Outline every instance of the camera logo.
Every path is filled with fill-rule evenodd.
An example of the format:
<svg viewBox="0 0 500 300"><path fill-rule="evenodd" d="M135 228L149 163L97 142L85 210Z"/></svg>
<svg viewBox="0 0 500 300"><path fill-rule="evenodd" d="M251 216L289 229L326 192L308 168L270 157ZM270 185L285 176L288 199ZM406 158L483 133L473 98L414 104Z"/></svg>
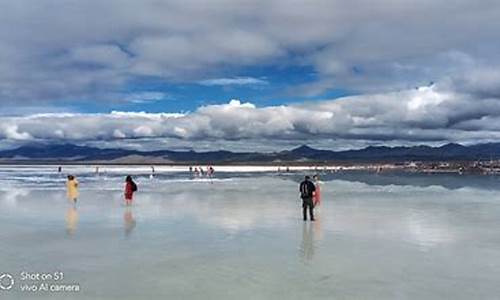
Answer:
<svg viewBox="0 0 500 300"><path fill-rule="evenodd" d="M10 274L4 273L0 275L0 290L9 290L13 287L14 283L14 279L13 278Z"/></svg>

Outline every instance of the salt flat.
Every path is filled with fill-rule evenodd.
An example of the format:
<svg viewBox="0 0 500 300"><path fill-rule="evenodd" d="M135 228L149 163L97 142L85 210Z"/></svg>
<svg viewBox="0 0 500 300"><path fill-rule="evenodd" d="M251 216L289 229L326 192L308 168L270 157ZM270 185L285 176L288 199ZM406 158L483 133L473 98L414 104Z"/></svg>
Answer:
<svg viewBox="0 0 500 300"><path fill-rule="evenodd" d="M308 169L279 174L270 170L226 170L216 172L216 178L191 178L185 169L169 170L156 169L156 176L150 180L150 167L103 168L98 176L92 167L81 166L64 167L63 172L73 172L81 183L80 198L75 209L65 198L65 177L52 166L31 167L0 167L0 273L10 273L15 281L11 290L0 290L1 299L306 299L470 299L498 297L500 272L500 180L495 177L395 173L379 174L360 172L348 172L322 175L322 204L317 213L318 222L302 222L297 189L298 183ZM78 285L80 291L22 291L23 285L32 286L41 282L20 277L22 272L45 274L63 273L64 278L45 280L49 285ZM135 176L139 189L132 207L124 207L122 193L124 177L129 173Z"/></svg>

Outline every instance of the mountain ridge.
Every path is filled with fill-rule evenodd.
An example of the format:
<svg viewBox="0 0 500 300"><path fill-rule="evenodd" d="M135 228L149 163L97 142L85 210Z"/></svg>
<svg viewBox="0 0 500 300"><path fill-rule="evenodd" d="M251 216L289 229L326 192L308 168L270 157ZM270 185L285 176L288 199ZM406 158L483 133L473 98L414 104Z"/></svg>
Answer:
<svg viewBox="0 0 500 300"><path fill-rule="evenodd" d="M64 143L60 144L33 144L24 145L14 149L0 151L0 160L5 161L68 161L72 162L93 161L111 161L116 160L123 161L127 157L142 157L141 161L154 160L162 160L174 162L279 162L301 162L308 161L315 162L338 161L364 161L368 162L379 161L410 161L414 160L429 161L461 160L466 161L479 160L500 159L500 143L490 143L465 146L460 144L450 143L435 148L427 145L390 147L386 146L370 146L360 149L336 151L313 148L307 145L302 145L292 149L269 153L251 152L234 152L225 150L198 152L192 150L186 151L162 150L144 151L116 148L101 148Z"/></svg>

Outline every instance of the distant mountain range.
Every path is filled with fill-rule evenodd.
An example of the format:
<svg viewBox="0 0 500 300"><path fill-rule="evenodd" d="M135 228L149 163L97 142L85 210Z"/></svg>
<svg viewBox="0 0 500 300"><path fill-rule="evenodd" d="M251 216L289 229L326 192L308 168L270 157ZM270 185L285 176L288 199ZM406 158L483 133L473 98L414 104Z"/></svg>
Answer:
<svg viewBox="0 0 500 300"><path fill-rule="evenodd" d="M500 159L500 143L490 143L468 146L457 144L447 144L440 147L421 146L403 147L375 147L371 146L363 149L342 151L319 150L304 145L294 149L270 153L246 152L215 151L207 152L160 150L154 151L142 151L122 149L107 149L69 144L27 144L16 149L0 151L0 162L99 162L122 163L232 163L278 163L335 162L384 162L397 162L417 160L422 161L464 161Z"/></svg>

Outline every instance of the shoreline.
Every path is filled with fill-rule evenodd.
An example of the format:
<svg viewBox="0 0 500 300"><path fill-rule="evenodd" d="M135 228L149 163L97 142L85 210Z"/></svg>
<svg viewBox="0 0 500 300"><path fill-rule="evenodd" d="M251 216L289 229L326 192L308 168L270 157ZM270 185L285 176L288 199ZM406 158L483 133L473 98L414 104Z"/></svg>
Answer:
<svg viewBox="0 0 500 300"><path fill-rule="evenodd" d="M270 164L253 162L255 163L230 163L210 164L217 172L268 172L285 173L301 171L322 172L329 172L334 173L346 171L364 171L378 173L393 172L398 171L412 173L443 174L465 174L488 175L495 175L500 174L500 168L494 167L490 165L485 166L470 162L449 162L431 163L427 162L418 164L412 163L353 163L355 162L311 164L313 163L296 162L288 164ZM206 168L209 164L203 163L164 163L160 164L148 163L126 163L80 162L38 162L0 162L0 168L11 167L41 167L41 166L58 168L59 167L88 167L91 172L97 168L118 168L122 167L141 168L148 170L153 166L156 172L189 172L189 167L199 167Z"/></svg>

